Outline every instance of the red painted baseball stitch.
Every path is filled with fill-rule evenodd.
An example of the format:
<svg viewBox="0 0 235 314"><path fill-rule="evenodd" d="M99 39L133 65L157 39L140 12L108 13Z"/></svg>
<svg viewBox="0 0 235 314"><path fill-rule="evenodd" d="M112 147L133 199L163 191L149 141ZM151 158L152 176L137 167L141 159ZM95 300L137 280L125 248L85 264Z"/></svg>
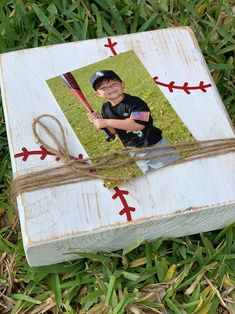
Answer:
<svg viewBox="0 0 235 314"><path fill-rule="evenodd" d="M200 90L205 93L207 88L212 87L212 84L204 84L203 80L202 82L201 80L198 86L188 86L188 82L183 82L185 83L181 86L175 85L175 83L176 82L172 81L168 84L161 82L158 81L158 77L156 75L153 79L157 85L163 86L168 88L169 92L173 93L174 89L182 90L187 94L189 95L190 94L190 90Z"/></svg>
<svg viewBox="0 0 235 314"><path fill-rule="evenodd" d="M112 197L112 199L115 199L119 197L121 201L123 206L124 206L122 210L119 213L119 215L123 215L126 214L127 220L127 221L131 221L132 219L131 212L135 212L136 209L133 207L128 206L128 204L126 200L124 195L128 195L129 193L128 191L119 189L118 187L114 187L115 193Z"/></svg>
<svg viewBox="0 0 235 314"><path fill-rule="evenodd" d="M48 151L44 146L40 146L40 149L42 150L34 150L30 151L26 148L24 147L22 148L22 152L18 153L14 155L14 158L21 158L22 156L22 161L27 161L28 157L32 155L41 155L40 159L43 160L48 156L51 155L51 156L55 156L55 154ZM78 157L75 158L79 159L83 159L83 155L81 154L79 154ZM55 161L59 161L61 159L58 157L56 157Z"/></svg>
<svg viewBox="0 0 235 314"><path fill-rule="evenodd" d="M108 44L105 44L104 47L109 48L110 48L110 49L113 54L113 55L117 55L117 53L114 48L115 45L116 47L117 43L118 42L112 42L112 39L111 38L107 38Z"/></svg>

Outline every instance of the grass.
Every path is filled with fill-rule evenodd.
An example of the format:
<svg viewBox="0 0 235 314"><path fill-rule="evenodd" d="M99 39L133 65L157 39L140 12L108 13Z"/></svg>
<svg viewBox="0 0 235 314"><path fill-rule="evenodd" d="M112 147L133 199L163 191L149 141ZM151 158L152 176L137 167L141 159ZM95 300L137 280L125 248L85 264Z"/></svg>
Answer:
<svg viewBox="0 0 235 314"><path fill-rule="evenodd" d="M43 309L47 308L49 313L204 313L221 313L232 313L235 309L234 305L235 267L234 240L234 224L219 232L208 232L204 234L178 239L158 239L153 242L137 243L123 250L112 253L79 253L84 259L56 265L32 268L27 266L20 239L15 245L4 237L11 230L7 229L1 232L0 243L0 248L6 252L2 254L1 262L3 271L0 280L0 288L4 295L0 301L14 313L44 313ZM13 237L16 230L10 235Z"/></svg>
<svg viewBox="0 0 235 314"><path fill-rule="evenodd" d="M18 220L8 199L8 194L11 178L11 169L2 108L0 106L0 216L0 312L25 314L42 313L117 313L192 313L196 314L235 313L235 225L232 224L222 230L176 239L158 239L151 243L136 243L124 250L113 253L83 254L83 259L67 263L34 269L29 267L25 259ZM86 39L184 25L191 26L197 38L220 94L233 122L235 117L234 95L234 35L233 2L228 0L178 0L161 1L100 0L94 1L80 0L74 1L64 0L44 1L1 0L0 5L0 51L3 52L39 46Z"/></svg>

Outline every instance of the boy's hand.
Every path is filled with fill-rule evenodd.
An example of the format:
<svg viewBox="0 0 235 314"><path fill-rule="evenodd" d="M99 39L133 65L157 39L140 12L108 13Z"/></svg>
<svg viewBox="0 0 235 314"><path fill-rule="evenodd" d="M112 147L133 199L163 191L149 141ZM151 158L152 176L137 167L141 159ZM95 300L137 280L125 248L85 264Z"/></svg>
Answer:
<svg viewBox="0 0 235 314"><path fill-rule="evenodd" d="M93 122L94 126L98 129L102 129L107 127L107 124L106 119L100 118L102 119L95 119Z"/></svg>
<svg viewBox="0 0 235 314"><path fill-rule="evenodd" d="M103 118L100 113L96 112L92 113L87 113L89 121L92 122L97 129L101 129L108 128L108 131L114 136L116 134L116 130L108 126L108 122L107 124L108 119L103 119Z"/></svg>
<svg viewBox="0 0 235 314"><path fill-rule="evenodd" d="M88 116L89 121L93 123L95 123L93 122L97 119L102 119L102 118L101 114L97 112L92 112L94 113L89 113L87 114Z"/></svg>
<svg viewBox="0 0 235 314"><path fill-rule="evenodd" d="M92 122L97 129L101 129L107 127L106 119L103 119L100 113L96 112L92 113L88 113L88 118L90 122Z"/></svg>

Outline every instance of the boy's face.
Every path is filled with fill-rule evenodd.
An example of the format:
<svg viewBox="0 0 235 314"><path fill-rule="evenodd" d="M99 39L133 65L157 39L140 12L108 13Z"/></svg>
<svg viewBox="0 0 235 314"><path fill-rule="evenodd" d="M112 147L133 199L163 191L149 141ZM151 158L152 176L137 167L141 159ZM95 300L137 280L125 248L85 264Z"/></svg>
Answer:
<svg viewBox="0 0 235 314"><path fill-rule="evenodd" d="M110 101L114 101L114 100L119 98L120 97L124 94L124 90L125 86L124 82L121 82L115 79L110 79L109 81L104 80L97 88L96 92L98 96L103 97L108 100Z"/></svg>

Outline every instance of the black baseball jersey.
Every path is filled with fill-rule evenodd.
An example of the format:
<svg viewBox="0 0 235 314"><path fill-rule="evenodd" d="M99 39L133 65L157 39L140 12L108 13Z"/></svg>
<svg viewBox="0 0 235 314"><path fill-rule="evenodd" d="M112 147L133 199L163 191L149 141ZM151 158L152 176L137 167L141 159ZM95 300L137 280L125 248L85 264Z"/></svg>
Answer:
<svg viewBox="0 0 235 314"><path fill-rule="evenodd" d="M151 116L150 110L147 104L143 100L138 97L125 94L124 99L118 104L113 107L109 101L103 104L101 113L103 118L110 119L123 119L130 118L130 116L138 118L138 114L149 112L147 121L139 120L133 117L133 120L137 123L145 126L145 128L141 130L133 131L128 131L119 129L115 129L118 135L124 146L142 147L151 146L155 144L162 139L162 134L161 130L153 125L153 120Z"/></svg>

